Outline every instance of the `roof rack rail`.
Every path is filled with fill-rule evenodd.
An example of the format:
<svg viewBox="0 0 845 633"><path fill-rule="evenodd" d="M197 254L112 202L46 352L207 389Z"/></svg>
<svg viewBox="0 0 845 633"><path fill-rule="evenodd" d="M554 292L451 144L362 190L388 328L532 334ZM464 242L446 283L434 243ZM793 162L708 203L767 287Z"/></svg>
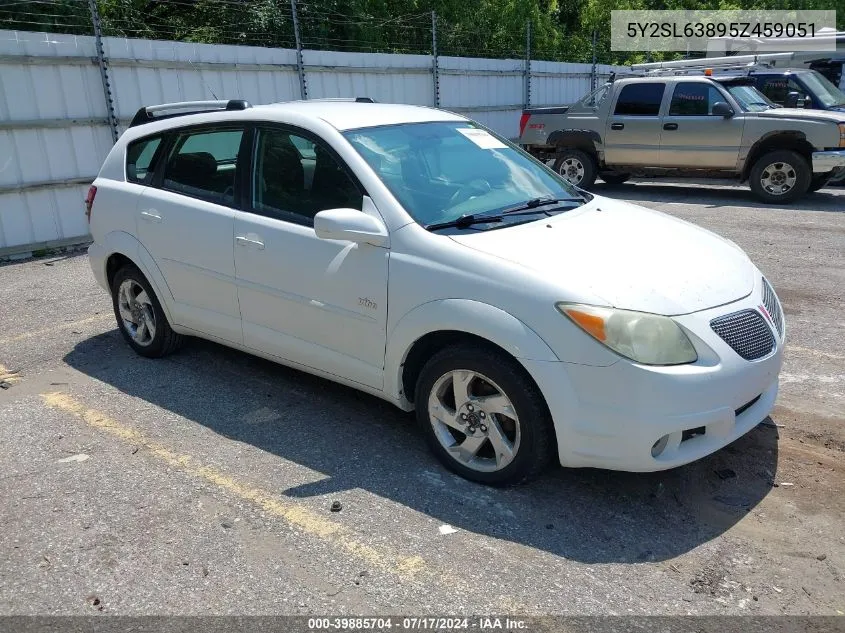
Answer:
<svg viewBox="0 0 845 633"><path fill-rule="evenodd" d="M376 100L370 97L360 96L362 97L336 97L314 98L303 100L294 100L297 101L303 101L320 103L323 102L344 102L351 103L349 102L366 103L376 103ZM291 103L289 102L278 102L281 103Z"/></svg>
<svg viewBox="0 0 845 633"><path fill-rule="evenodd" d="M244 100L215 100L179 102L147 106L142 107L137 111L129 125L130 128L142 124L173 117L218 110L233 111L244 110L252 107L250 103ZM168 111L172 113L155 115L159 113Z"/></svg>
<svg viewBox="0 0 845 633"><path fill-rule="evenodd" d="M795 54L790 52L753 55L733 56L710 58L706 58L635 64L631 66L633 72L644 72L648 75L684 75L704 71L717 72L734 71L750 72L754 70L770 69L780 62L785 62L794 58Z"/></svg>

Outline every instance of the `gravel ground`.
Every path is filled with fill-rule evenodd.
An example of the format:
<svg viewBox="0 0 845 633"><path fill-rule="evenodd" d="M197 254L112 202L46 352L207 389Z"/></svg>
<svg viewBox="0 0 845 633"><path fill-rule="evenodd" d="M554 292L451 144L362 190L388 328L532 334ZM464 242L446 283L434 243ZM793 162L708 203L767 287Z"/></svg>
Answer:
<svg viewBox="0 0 845 633"><path fill-rule="evenodd" d="M0 266L0 406L0 614L395 614L468 613L551 614L845 614L845 465L845 320L845 188L823 190L788 208L765 208L739 187L638 183L596 189L599 193L636 202L691 221L731 238L749 253L779 291L787 316L788 342L780 398L770 419L724 450L687 467L650 475L555 469L530 486L504 490L481 487L450 475L429 455L411 417L374 398L213 344L194 339L177 355L153 362L134 355L116 331L109 300L95 282L81 253ZM442 535L445 523L457 531Z"/></svg>

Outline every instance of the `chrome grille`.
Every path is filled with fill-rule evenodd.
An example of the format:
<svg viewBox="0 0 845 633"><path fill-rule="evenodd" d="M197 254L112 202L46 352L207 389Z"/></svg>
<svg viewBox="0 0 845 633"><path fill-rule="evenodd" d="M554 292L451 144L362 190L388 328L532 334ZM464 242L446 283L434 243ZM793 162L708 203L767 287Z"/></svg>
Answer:
<svg viewBox="0 0 845 633"><path fill-rule="evenodd" d="M755 310L748 309L737 312L713 319L710 323L712 329L735 351L743 358L747 360L753 360L761 358L767 355L774 349L775 343L774 337L771 329L761 314Z"/></svg>
<svg viewBox="0 0 845 633"><path fill-rule="evenodd" d="M763 304L771 317L780 337L783 338L784 332L784 319L782 309L777 297L767 280L763 277Z"/></svg>

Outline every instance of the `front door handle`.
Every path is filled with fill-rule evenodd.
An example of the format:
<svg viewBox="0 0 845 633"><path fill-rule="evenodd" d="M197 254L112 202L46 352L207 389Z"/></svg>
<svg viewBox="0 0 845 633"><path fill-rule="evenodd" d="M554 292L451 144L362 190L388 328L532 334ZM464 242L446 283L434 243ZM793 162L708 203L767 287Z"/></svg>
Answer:
<svg viewBox="0 0 845 633"><path fill-rule="evenodd" d="M620 130L624 129L624 123L612 123L610 127L611 127L611 130Z"/></svg>
<svg viewBox="0 0 845 633"><path fill-rule="evenodd" d="M678 128L678 124L676 123L666 123L662 126L664 130L677 130Z"/></svg>
<svg viewBox="0 0 845 633"><path fill-rule="evenodd" d="M162 216L158 215L153 209L149 211L142 211L140 214L143 219L149 222L153 222L158 223L162 222Z"/></svg>
<svg viewBox="0 0 845 633"><path fill-rule="evenodd" d="M265 246L263 242L258 239L252 239L246 236L236 236L235 240L238 245L251 247L259 250L263 250Z"/></svg>

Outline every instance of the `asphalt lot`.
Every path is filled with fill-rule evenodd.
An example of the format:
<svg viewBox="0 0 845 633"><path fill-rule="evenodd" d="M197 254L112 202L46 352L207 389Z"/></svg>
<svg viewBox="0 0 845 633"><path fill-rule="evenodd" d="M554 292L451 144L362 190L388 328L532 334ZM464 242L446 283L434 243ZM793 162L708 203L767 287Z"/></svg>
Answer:
<svg viewBox="0 0 845 633"><path fill-rule="evenodd" d="M497 614L845 614L845 319L845 188L823 190L788 208L764 208L744 188L642 183L597 188L597 192L655 208L715 230L743 247L771 280L785 305L788 343L781 393L772 418L717 454L681 469L651 474L555 469L534 484L514 489L490 489L453 477L433 460L409 416L374 398L207 342L193 340L178 354L156 362L135 356L117 332L108 297L94 282L84 253L0 265L0 413L0 614ZM329 512L333 501L342 503L341 512ZM446 523L457 531L440 534Z"/></svg>

